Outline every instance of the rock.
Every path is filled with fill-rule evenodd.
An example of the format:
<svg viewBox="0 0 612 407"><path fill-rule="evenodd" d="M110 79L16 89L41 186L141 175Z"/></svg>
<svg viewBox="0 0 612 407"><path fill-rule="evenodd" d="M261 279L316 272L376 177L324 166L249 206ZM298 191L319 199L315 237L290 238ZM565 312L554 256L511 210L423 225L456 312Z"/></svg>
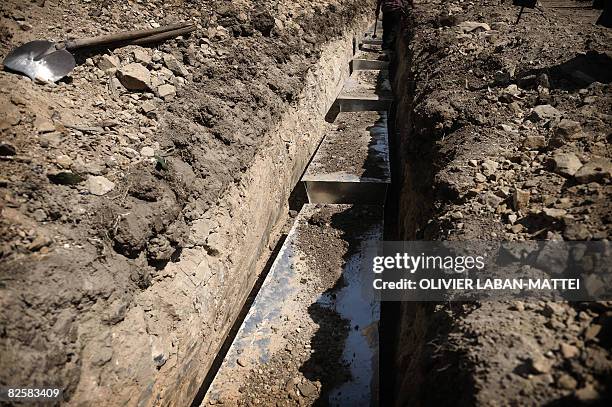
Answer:
<svg viewBox="0 0 612 407"><path fill-rule="evenodd" d="M62 140L61 138L61 134L58 132L50 132L52 133L48 133L39 135L40 145L45 148L50 146L53 147L58 147Z"/></svg>
<svg viewBox="0 0 612 407"><path fill-rule="evenodd" d="M312 382L308 381L304 381L304 382L297 385L298 389L302 395L302 396L306 397L310 397L317 394L318 390L316 386Z"/></svg>
<svg viewBox="0 0 612 407"><path fill-rule="evenodd" d="M562 219L567 213L567 211L563 209L551 208L544 208L543 211L548 217L555 219Z"/></svg>
<svg viewBox="0 0 612 407"><path fill-rule="evenodd" d="M527 136L524 141L523 143L523 147L529 150L538 150L543 148L546 147L546 141L545 137L540 135L535 135L537 136Z"/></svg>
<svg viewBox="0 0 612 407"><path fill-rule="evenodd" d="M493 174L497 170L498 166L498 163L492 160L488 159L485 159L481 165L481 167L485 176L489 176Z"/></svg>
<svg viewBox="0 0 612 407"><path fill-rule="evenodd" d="M141 106L142 111L146 114L147 113L149 113L155 110L156 108L156 107L152 102L148 101L144 101Z"/></svg>
<svg viewBox="0 0 612 407"><path fill-rule="evenodd" d="M543 374L547 373L551 371L552 363L547 359L543 357L535 357L537 358L533 358L529 361L531 362L531 367L534 372L538 374Z"/></svg>
<svg viewBox="0 0 612 407"><path fill-rule="evenodd" d="M44 247L48 246L52 243L52 239L45 234L43 233L38 233L34 240L28 245L28 249L31 251L37 251Z"/></svg>
<svg viewBox="0 0 612 407"><path fill-rule="evenodd" d="M568 140L573 138L574 135L582 131L580 123L567 119L563 119L555 126L553 130L556 135L563 138Z"/></svg>
<svg viewBox="0 0 612 407"><path fill-rule="evenodd" d="M575 389L577 385L577 381L571 376L570 375L563 373L557 380L557 386L563 389L571 390Z"/></svg>
<svg viewBox="0 0 612 407"><path fill-rule="evenodd" d="M242 358L238 358L237 360L237 364L242 367L246 367L248 364L246 360Z"/></svg>
<svg viewBox="0 0 612 407"><path fill-rule="evenodd" d="M601 397L598 392L591 384L587 384L584 388L579 389L574 392L574 396L578 401L583 402L592 402L597 400Z"/></svg>
<svg viewBox="0 0 612 407"><path fill-rule="evenodd" d="M531 113L527 118L534 122L541 121L555 121L560 120L562 115L560 111L550 105L541 105L534 107Z"/></svg>
<svg viewBox="0 0 612 407"><path fill-rule="evenodd" d="M149 89L151 81L151 75L148 69L139 63L132 63L123 67L117 71L117 75L122 85L129 90L145 90Z"/></svg>
<svg viewBox="0 0 612 407"><path fill-rule="evenodd" d="M530 198L530 194L528 191L524 191L519 189L515 189L513 193L512 200L514 209L518 211L518 210L522 210L526 208L529 204Z"/></svg>
<svg viewBox="0 0 612 407"><path fill-rule="evenodd" d="M102 55L99 60L97 64L98 68L106 72L110 71L115 70L120 66L120 61L118 57L114 55Z"/></svg>
<svg viewBox="0 0 612 407"><path fill-rule="evenodd" d="M157 90L159 97L163 98L167 98L172 97L176 95L176 89L173 85L167 84L165 84L158 87Z"/></svg>
<svg viewBox="0 0 612 407"><path fill-rule="evenodd" d="M90 176L87 180L87 186L91 194L99 196L103 196L109 192L114 188L115 184L103 176Z"/></svg>
<svg viewBox="0 0 612 407"><path fill-rule="evenodd" d="M555 172L562 175L567 176L573 176L578 170L582 165L582 164L578 158L574 153L559 153L554 155L552 159L554 166Z"/></svg>
<svg viewBox="0 0 612 407"><path fill-rule="evenodd" d="M573 358L577 356L578 356L579 352L578 348L572 345L565 343L561 343L560 346L560 351L563 357L567 359Z"/></svg>
<svg viewBox="0 0 612 407"><path fill-rule="evenodd" d="M151 147L145 146L140 150L140 154L145 157L153 157L155 154L155 150Z"/></svg>
<svg viewBox="0 0 612 407"><path fill-rule="evenodd" d="M464 33L468 33L476 31L490 31L491 29L489 25L485 23L474 22L470 21L465 21L458 24L459 29Z"/></svg>
<svg viewBox="0 0 612 407"><path fill-rule="evenodd" d="M70 168L73 162L73 161L69 156L65 155L61 155L57 156L55 160L57 164L61 167L66 169Z"/></svg>
<svg viewBox="0 0 612 407"><path fill-rule="evenodd" d="M578 182L583 183L597 182L599 183L612 178L612 163L609 159L601 157L594 157L576 171L574 177Z"/></svg>
<svg viewBox="0 0 612 407"><path fill-rule="evenodd" d="M577 222L573 222L567 225L563 233L564 239L572 241L579 241L586 240L590 237L590 233L588 228L584 224Z"/></svg>
<svg viewBox="0 0 612 407"><path fill-rule="evenodd" d="M185 68L183 64L178 61L173 55L169 54L164 54L163 59L165 66L169 69L175 74L185 77L189 75L189 71Z"/></svg>
<svg viewBox="0 0 612 407"><path fill-rule="evenodd" d="M602 328L602 326L598 324L590 324L585 331L584 336L586 341L593 340L598 336Z"/></svg>
<svg viewBox="0 0 612 407"><path fill-rule="evenodd" d="M2 142L0 144L0 155L3 156L12 156L16 155L16 148L12 145L8 143Z"/></svg>
<svg viewBox="0 0 612 407"><path fill-rule="evenodd" d="M152 59L150 54L145 49L141 48L137 48L133 50L134 59L135 61L144 64L144 65L148 65L152 63Z"/></svg>
<svg viewBox="0 0 612 407"><path fill-rule="evenodd" d="M34 218L35 219L39 222L40 222L44 221L47 217L47 215L43 209L36 209L32 214Z"/></svg>
<svg viewBox="0 0 612 407"><path fill-rule="evenodd" d="M51 120L43 116L39 115L38 114L34 122L34 126L39 133L48 133L56 131L55 126Z"/></svg>
<svg viewBox="0 0 612 407"><path fill-rule="evenodd" d="M165 364L168 358L168 355L162 342L161 339L154 335L151 340L151 355L153 362L158 369Z"/></svg>

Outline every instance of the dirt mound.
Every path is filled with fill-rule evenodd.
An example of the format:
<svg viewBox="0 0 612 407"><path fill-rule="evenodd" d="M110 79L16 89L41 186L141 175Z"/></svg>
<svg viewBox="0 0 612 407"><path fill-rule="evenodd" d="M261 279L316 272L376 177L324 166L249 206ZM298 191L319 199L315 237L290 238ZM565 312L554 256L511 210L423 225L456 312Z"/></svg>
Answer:
<svg viewBox="0 0 612 407"><path fill-rule="evenodd" d="M396 86L404 96L397 119L407 152L401 159L407 174L401 199L403 237L457 240L609 240L612 225L609 201L612 196L609 137L612 126L610 82L610 30L593 25L599 14L576 2L542 2L542 10L527 11L516 25L517 9L506 3L480 1L474 3L421 1L412 14L400 52L403 60ZM398 391L400 403L488 405L495 401L501 404L539 405L602 401L610 397L611 357L609 351L610 303L550 303L542 301L525 303L495 302L430 306L412 304L404 306L398 365L403 372ZM436 385L435 395L427 390Z"/></svg>

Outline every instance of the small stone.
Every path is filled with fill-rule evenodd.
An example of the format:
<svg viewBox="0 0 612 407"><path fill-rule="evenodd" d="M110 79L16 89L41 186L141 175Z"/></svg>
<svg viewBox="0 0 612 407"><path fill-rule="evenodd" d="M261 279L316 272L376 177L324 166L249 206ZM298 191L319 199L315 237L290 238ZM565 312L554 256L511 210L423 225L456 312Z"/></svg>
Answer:
<svg viewBox="0 0 612 407"><path fill-rule="evenodd" d="M189 75L189 71L171 54L164 54L163 58L165 66L169 69L175 74L185 77Z"/></svg>
<svg viewBox="0 0 612 407"><path fill-rule="evenodd" d="M492 160L488 159L485 159L481 165L484 175L488 176L492 174L496 171L498 167L498 163Z"/></svg>
<svg viewBox="0 0 612 407"><path fill-rule="evenodd" d="M113 352L112 347L108 346L105 346L100 348L95 352L92 358L92 364L95 366L102 366L111 361L112 360Z"/></svg>
<svg viewBox="0 0 612 407"><path fill-rule="evenodd" d="M540 374L544 374L550 372L552 365L552 363L547 359L543 357L538 357L531 359L531 364L532 370L536 373Z"/></svg>
<svg viewBox="0 0 612 407"><path fill-rule="evenodd" d="M45 221L44 220L48 217L43 209L36 209L33 213L33 218L39 222Z"/></svg>
<svg viewBox="0 0 612 407"><path fill-rule="evenodd" d="M73 162L73 161L69 156L65 155L60 155L56 157L56 163L61 167L66 169L70 168Z"/></svg>
<svg viewBox="0 0 612 407"><path fill-rule="evenodd" d="M557 379L557 383L558 387L569 390L571 390L575 389L577 385L577 381L571 376L567 374L563 374Z"/></svg>
<svg viewBox="0 0 612 407"><path fill-rule="evenodd" d="M120 66L120 61L118 57L114 55L102 55L99 60L97 64L98 68L106 72L110 71L115 70Z"/></svg>
<svg viewBox="0 0 612 407"><path fill-rule="evenodd" d="M34 125L36 129L39 133L48 133L53 132L56 130L54 125L52 121L45 117L38 114L34 122Z"/></svg>
<svg viewBox="0 0 612 407"><path fill-rule="evenodd" d="M577 356L578 356L579 352L578 348L572 345L565 343L561 343L560 346L560 351L563 357L567 359L573 358Z"/></svg>
<svg viewBox="0 0 612 407"><path fill-rule="evenodd" d="M531 120L535 122L540 121L551 121L551 120L555 121L560 120L562 115L560 111L550 105L540 105L533 108L532 113L527 117Z"/></svg>
<svg viewBox="0 0 612 407"><path fill-rule="evenodd" d="M574 395L576 399L582 402L590 402L598 400L600 396L598 392L591 384L587 384L586 386L582 388L575 391Z"/></svg>
<svg viewBox="0 0 612 407"><path fill-rule="evenodd" d="M114 188L115 184L103 176L90 176L87 180L87 186L91 194L99 196L103 196L109 192Z"/></svg>
<svg viewBox="0 0 612 407"><path fill-rule="evenodd" d="M554 134L565 139L572 139L574 135L582 131L580 123L567 119L562 119L554 128Z"/></svg>
<svg viewBox="0 0 612 407"><path fill-rule="evenodd" d="M146 90L150 87L151 79L151 75L148 69L139 63L132 63L123 67L117 71L117 75L122 85L129 90Z"/></svg>
<svg viewBox="0 0 612 407"><path fill-rule="evenodd" d="M524 191L519 189L515 189L513 193L512 200L514 209L518 211L518 210L522 210L528 207L530 199L530 194L528 191Z"/></svg>
<svg viewBox="0 0 612 407"><path fill-rule="evenodd" d="M582 241L586 240L590 237L590 233L588 228L584 224L577 222L573 222L568 224L564 230L563 235L566 240L575 241Z"/></svg>
<svg viewBox="0 0 612 407"><path fill-rule="evenodd" d="M468 165L472 167L477 167L478 165L478 161L474 159L472 159L468 161Z"/></svg>
<svg viewBox="0 0 612 407"><path fill-rule="evenodd" d="M310 397L317 394L317 387L313 383L309 381L304 382L297 385L298 389L302 395L302 396L306 397Z"/></svg>
<svg viewBox="0 0 612 407"><path fill-rule="evenodd" d="M592 158L592 159L582 166L575 172L574 176L577 181L584 184L592 182L601 182L612 178L612 162L608 159L601 157Z"/></svg>
<svg viewBox="0 0 612 407"><path fill-rule="evenodd" d="M482 174L481 173L477 173L475 176L475 181L479 183L483 183L486 182L487 178Z"/></svg>
<svg viewBox="0 0 612 407"><path fill-rule="evenodd" d="M599 335L599 334L602 328L602 326L598 324L591 324L585 331L584 336L586 341L593 340Z"/></svg>
<svg viewBox="0 0 612 407"><path fill-rule="evenodd" d="M554 166L555 172L562 175L567 176L573 176L582 166L582 164L578 158L574 153L559 153L554 155L552 159Z"/></svg>
<svg viewBox="0 0 612 407"><path fill-rule="evenodd" d="M165 84L158 87L157 90L159 97L164 98L166 98L171 97L176 95L176 89L173 85L167 84Z"/></svg>
<svg viewBox="0 0 612 407"><path fill-rule="evenodd" d="M523 147L529 150L538 150L543 148L546 147L546 140L544 136L537 135L535 136L527 136L524 141L523 143Z"/></svg>
<svg viewBox="0 0 612 407"><path fill-rule="evenodd" d="M156 108L156 107L152 102L148 101L144 101L141 106L142 111L146 114L146 113L150 113L150 112L155 110Z"/></svg>
<svg viewBox="0 0 612 407"><path fill-rule="evenodd" d="M459 29L464 33L469 33L477 31L490 31L491 29L489 25L485 23L482 23L470 21L465 21L458 24Z"/></svg>
<svg viewBox="0 0 612 407"><path fill-rule="evenodd" d="M152 59L151 56L145 49L141 48L137 48L133 51L134 59L135 61L141 63L145 65L148 65L152 63Z"/></svg>
<svg viewBox="0 0 612 407"><path fill-rule="evenodd" d="M39 233L32 242L28 245L28 249L31 251L37 251L44 247L48 246L52 243L52 239L47 236L43 233Z"/></svg>
<svg viewBox="0 0 612 407"><path fill-rule="evenodd" d="M563 209L551 208L544 208L543 211L547 216L556 219L560 219L564 217L567 213L567 211Z"/></svg>
<svg viewBox="0 0 612 407"><path fill-rule="evenodd" d="M145 146L140 150L140 154L145 157L153 157L155 154L155 150L151 147Z"/></svg>
<svg viewBox="0 0 612 407"><path fill-rule="evenodd" d="M525 227L521 224L516 224L511 227L512 234L513 233L517 234L522 232L524 228Z"/></svg>
<svg viewBox="0 0 612 407"><path fill-rule="evenodd" d="M246 367L248 363L247 362L246 360L242 358L238 358L237 360L237 364L241 366L242 367Z"/></svg>
<svg viewBox="0 0 612 407"><path fill-rule="evenodd" d="M512 224L513 224L517 221L518 217L516 214L513 213L508 215L508 221Z"/></svg>

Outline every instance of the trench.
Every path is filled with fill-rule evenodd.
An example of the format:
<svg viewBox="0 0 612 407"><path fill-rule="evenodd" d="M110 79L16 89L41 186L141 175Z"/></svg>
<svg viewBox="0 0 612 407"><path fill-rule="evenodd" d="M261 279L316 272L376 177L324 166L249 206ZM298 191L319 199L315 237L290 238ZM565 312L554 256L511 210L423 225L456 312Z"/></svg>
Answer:
<svg viewBox="0 0 612 407"><path fill-rule="evenodd" d="M412 39L409 22L404 21L398 41L396 58L385 66L368 52L376 49L375 40L359 42L372 31L357 32L349 76L334 79L344 85L324 117L332 127L326 127L323 136L306 163L297 163L302 172L285 204L295 212L277 239L273 251L263 258L265 264L227 334L192 402L192 406L219 404L257 405L287 399L313 405L412 405L421 402L419 387L428 380L423 374L423 347L432 325L430 305L417 303L376 302L362 294L364 281L357 271L364 256L362 250L366 241L423 239L432 200L426 193L432 172L432 161L422 158L431 154L413 137L414 125L411 110L414 79L408 45ZM345 154L360 149L360 137L347 138L367 128L366 157ZM359 161L361 168L358 177L342 166L346 158ZM370 94L364 95L362 87L368 72L374 79ZM380 86L387 80L395 95L392 101ZM329 133L339 122L342 127L340 137ZM336 268L341 273L330 278L320 276ZM316 243L327 239L325 248ZM339 240L345 247L334 247Z"/></svg>

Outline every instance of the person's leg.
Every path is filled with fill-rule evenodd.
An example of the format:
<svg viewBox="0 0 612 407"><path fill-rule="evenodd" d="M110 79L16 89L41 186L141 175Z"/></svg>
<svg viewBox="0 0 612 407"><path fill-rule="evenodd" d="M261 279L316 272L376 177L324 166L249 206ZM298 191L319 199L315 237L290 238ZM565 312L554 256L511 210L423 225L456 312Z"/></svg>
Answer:
<svg viewBox="0 0 612 407"><path fill-rule="evenodd" d="M398 10L396 11L383 12L383 39L382 50L394 50L395 42L398 33L400 28L402 12Z"/></svg>

